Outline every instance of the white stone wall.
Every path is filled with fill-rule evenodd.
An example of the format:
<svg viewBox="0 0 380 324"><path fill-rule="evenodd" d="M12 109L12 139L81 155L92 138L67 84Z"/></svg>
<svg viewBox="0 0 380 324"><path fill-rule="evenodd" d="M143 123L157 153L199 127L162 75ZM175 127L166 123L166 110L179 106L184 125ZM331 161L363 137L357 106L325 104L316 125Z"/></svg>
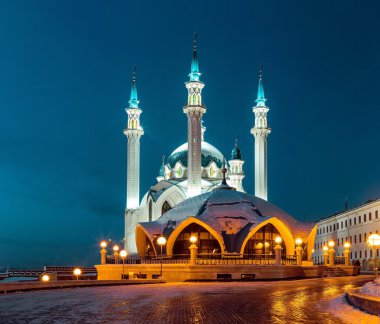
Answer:
<svg viewBox="0 0 380 324"><path fill-rule="evenodd" d="M334 248L338 256L343 256L344 246L342 245L346 242L351 242L350 255L350 260L358 260L365 265L374 258L374 252L368 246L366 242L369 235L373 233L380 233L380 199L343 212L319 221L317 224L317 232L314 249L313 257L313 261L316 262L323 260L323 247L331 240L335 241L335 246Z"/></svg>

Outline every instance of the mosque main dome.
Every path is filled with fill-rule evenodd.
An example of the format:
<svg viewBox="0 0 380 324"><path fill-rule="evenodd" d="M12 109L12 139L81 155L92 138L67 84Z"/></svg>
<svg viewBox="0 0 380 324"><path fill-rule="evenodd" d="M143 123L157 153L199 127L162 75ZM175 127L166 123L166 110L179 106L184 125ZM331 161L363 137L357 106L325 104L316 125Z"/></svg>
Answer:
<svg viewBox="0 0 380 324"><path fill-rule="evenodd" d="M224 158L223 154L215 147L207 142L203 141L201 143L201 163L202 167L207 167L213 160L220 169L223 164ZM174 168L177 162L181 162L182 165L186 167L188 166L188 143L186 142L173 151L169 157L168 157L167 161L171 168Z"/></svg>

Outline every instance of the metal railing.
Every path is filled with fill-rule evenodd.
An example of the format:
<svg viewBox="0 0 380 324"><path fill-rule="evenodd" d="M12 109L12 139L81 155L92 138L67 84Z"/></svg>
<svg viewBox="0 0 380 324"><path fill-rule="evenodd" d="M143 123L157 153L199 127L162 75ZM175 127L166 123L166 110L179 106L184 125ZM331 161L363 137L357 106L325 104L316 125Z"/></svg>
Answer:
<svg viewBox="0 0 380 324"><path fill-rule="evenodd" d="M334 265L344 265L346 262L346 258L343 256L334 256Z"/></svg>
<svg viewBox="0 0 380 324"><path fill-rule="evenodd" d="M214 254L201 253L197 255L196 262L197 265L275 265L275 254ZM107 264L138 264L186 264L190 263L190 254L180 254L182 255L163 256L162 259L159 257L129 257L124 259L124 260L119 257L116 261L114 256L107 256L106 261ZM297 265L297 258L293 255L281 255L281 265Z"/></svg>

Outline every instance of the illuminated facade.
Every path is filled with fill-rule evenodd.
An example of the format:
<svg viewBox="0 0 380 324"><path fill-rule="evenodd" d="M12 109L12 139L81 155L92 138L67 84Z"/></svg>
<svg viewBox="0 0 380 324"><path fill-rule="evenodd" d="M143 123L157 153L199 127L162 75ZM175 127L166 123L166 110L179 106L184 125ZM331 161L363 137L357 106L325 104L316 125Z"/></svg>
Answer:
<svg viewBox="0 0 380 324"><path fill-rule="evenodd" d="M128 125L124 132L128 139L127 170L127 201L125 215L125 247L130 254L137 253L135 230L138 223L155 221L168 211L185 200L211 191L220 186L222 179L222 170L225 163L227 168L227 183L238 191L244 192L243 183L244 175L242 154L236 143L227 165L225 156L216 147L204 140L206 128L203 123L203 117L206 112L206 108L202 100L202 91L205 85L200 79L201 75L198 62L197 42L195 34L189 81L186 82L187 96L187 105L182 108L187 117L187 141L172 152L166 159L164 158L157 177L157 183L150 188L143 196L141 201L139 195L140 148L140 139L144 132L140 122L140 115L142 111L139 107L139 102L137 98L136 79L134 72L129 106L126 110L128 115ZM256 101L257 105L254 109L256 117L255 127L251 131L255 136L255 177L260 186L256 186L256 195L261 198L267 199L266 137L271 130L267 127L266 114L268 110L265 104L264 92L262 82L262 75L260 74L258 99Z"/></svg>

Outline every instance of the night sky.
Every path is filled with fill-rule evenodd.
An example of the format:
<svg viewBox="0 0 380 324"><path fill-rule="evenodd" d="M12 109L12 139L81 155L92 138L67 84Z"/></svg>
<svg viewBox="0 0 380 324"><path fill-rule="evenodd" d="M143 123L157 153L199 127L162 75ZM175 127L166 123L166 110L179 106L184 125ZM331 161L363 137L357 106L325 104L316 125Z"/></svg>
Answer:
<svg viewBox="0 0 380 324"><path fill-rule="evenodd" d="M204 120L207 127L206 140L221 150L228 158L237 136L245 164L244 188L253 194L254 142L250 130L254 122L252 110L257 90L259 63L263 64L265 94L269 108L268 120L272 130L268 143L269 200L299 219L313 221L343 209L347 194L350 207L380 196L379 103L380 47L380 4L376 1L303 1L74 1L25 1L0 1L0 4L0 249L0 266L35 267L45 265L91 265L99 261L98 244L101 239L121 240L123 236L123 214L126 192L126 138L122 132L127 120L125 110L129 97L133 64L137 65L137 85L145 134L141 141L141 197L155 182L163 153L167 156L186 140L186 116L181 109L188 98L184 83L188 80L192 51L193 32L198 32L198 57L204 83L203 100L208 108Z"/></svg>

